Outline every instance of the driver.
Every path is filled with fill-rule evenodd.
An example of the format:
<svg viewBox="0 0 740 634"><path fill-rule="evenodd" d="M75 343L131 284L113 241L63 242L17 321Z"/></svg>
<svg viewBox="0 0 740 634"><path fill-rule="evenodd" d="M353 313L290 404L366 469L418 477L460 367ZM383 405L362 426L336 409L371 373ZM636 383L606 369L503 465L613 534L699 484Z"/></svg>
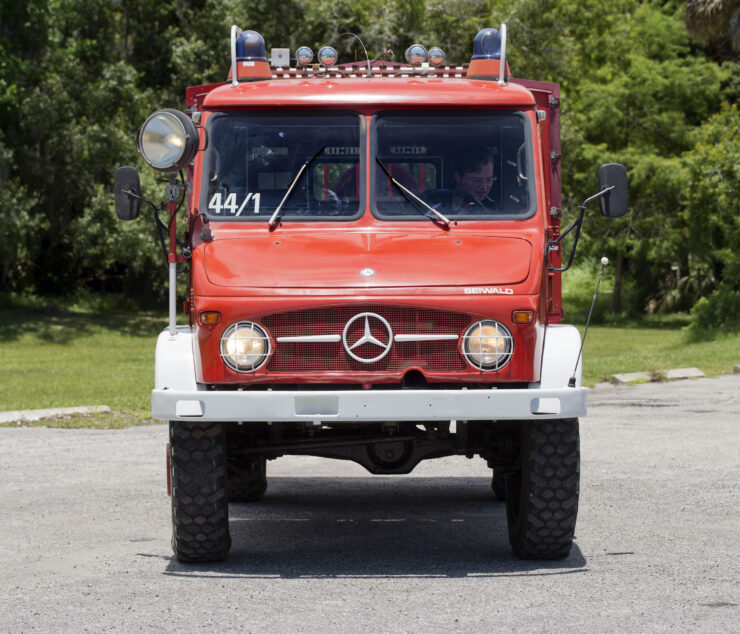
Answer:
<svg viewBox="0 0 740 634"><path fill-rule="evenodd" d="M461 155L455 164L454 175L456 186L455 192L452 197L452 210L462 213L480 211L482 207L487 210L495 212L499 211L498 204L489 196L494 180L494 160L492 155L487 149L480 147Z"/></svg>

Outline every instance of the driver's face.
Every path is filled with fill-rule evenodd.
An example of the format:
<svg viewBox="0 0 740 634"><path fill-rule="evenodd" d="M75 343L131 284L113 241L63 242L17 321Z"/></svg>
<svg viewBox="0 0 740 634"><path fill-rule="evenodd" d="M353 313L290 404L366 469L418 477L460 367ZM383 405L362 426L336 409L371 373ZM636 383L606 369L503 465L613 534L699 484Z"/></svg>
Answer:
<svg viewBox="0 0 740 634"><path fill-rule="evenodd" d="M457 189L470 195L478 201L483 201L488 194L492 186L494 178L494 172L493 163L489 161L474 172L467 172L461 176L456 171L454 175L456 180Z"/></svg>

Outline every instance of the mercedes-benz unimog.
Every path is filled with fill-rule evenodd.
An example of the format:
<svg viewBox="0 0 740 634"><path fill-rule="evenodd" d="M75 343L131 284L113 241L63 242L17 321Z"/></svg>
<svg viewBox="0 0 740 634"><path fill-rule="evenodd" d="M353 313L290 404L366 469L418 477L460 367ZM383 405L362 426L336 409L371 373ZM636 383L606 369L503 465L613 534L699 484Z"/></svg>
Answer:
<svg viewBox="0 0 740 634"><path fill-rule="evenodd" d="M116 174L116 209L120 219L135 219L143 203L153 210L169 266L170 322L157 341L152 417L169 422L168 472L172 502L173 548L179 561L202 562L224 559L230 550L229 503L258 501L266 489L266 463L284 455L307 455L355 461L374 474L407 474L422 460L454 455L483 458L492 472L492 498L505 499L510 543L517 557L554 560L569 555L574 534L579 496L579 417L586 414L586 389L581 386L580 337L575 327L561 324L561 272L571 265L586 203L574 225L561 233L559 85L512 78L505 54L505 26L476 34L470 64L448 65L440 48L409 47L405 63L374 60L339 64L335 48L324 46L315 59L310 48L272 49L269 61L261 35L232 27L230 72L225 82L187 89L185 112L166 108L149 116L138 134L138 148L147 163L167 177L166 202L158 206L143 197L135 168L122 166ZM617 218L627 210L627 182L623 166L611 163L600 168L597 199L604 215ZM176 275L188 274L187 326L176 325ZM561 263L562 236L573 236L573 251Z"/></svg>

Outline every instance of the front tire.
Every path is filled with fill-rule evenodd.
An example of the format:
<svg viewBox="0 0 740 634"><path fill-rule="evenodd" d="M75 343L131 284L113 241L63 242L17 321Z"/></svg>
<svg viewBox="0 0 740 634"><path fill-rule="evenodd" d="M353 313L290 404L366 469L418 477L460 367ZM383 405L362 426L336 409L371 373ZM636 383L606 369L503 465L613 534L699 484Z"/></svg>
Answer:
<svg viewBox="0 0 740 634"><path fill-rule="evenodd" d="M226 450L224 432L221 423L169 422L172 494L172 548L179 562L210 562L223 560L227 557L231 543L228 522L228 512Z"/></svg>
<svg viewBox="0 0 740 634"><path fill-rule="evenodd" d="M577 516L579 491L579 424L577 419L531 421L523 422L520 437L520 469L506 476L506 500L509 540L515 554L521 559L549 560L562 559L568 556L572 546Z"/></svg>

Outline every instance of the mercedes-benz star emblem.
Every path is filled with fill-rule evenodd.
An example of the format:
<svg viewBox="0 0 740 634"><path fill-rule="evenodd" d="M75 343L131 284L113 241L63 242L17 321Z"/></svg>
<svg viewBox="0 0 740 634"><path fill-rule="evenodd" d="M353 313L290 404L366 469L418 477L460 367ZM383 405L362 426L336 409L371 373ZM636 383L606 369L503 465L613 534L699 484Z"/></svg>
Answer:
<svg viewBox="0 0 740 634"><path fill-rule="evenodd" d="M360 271L361 276L366 278L375 276L375 272L376 271L371 268L365 268Z"/></svg>
<svg viewBox="0 0 740 634"><path fill-rule="evenodd" d="M389 323L382 317L374 313L366 312L357 315L350 319L345 326L342 337L343 344L346 351L353 359L366 364L373 363L383 358L390 350L393 339L393 334ZM351 325L356 321L364 317L364 328L362 336L355 342L350 345L348 341L348 333ZM371 344L382 349L381 353L371 358L362 358L352 351L365 344ZM385 329L387 333L387 343L384 343L371 334L371 320L379 321Z"/></svg>

